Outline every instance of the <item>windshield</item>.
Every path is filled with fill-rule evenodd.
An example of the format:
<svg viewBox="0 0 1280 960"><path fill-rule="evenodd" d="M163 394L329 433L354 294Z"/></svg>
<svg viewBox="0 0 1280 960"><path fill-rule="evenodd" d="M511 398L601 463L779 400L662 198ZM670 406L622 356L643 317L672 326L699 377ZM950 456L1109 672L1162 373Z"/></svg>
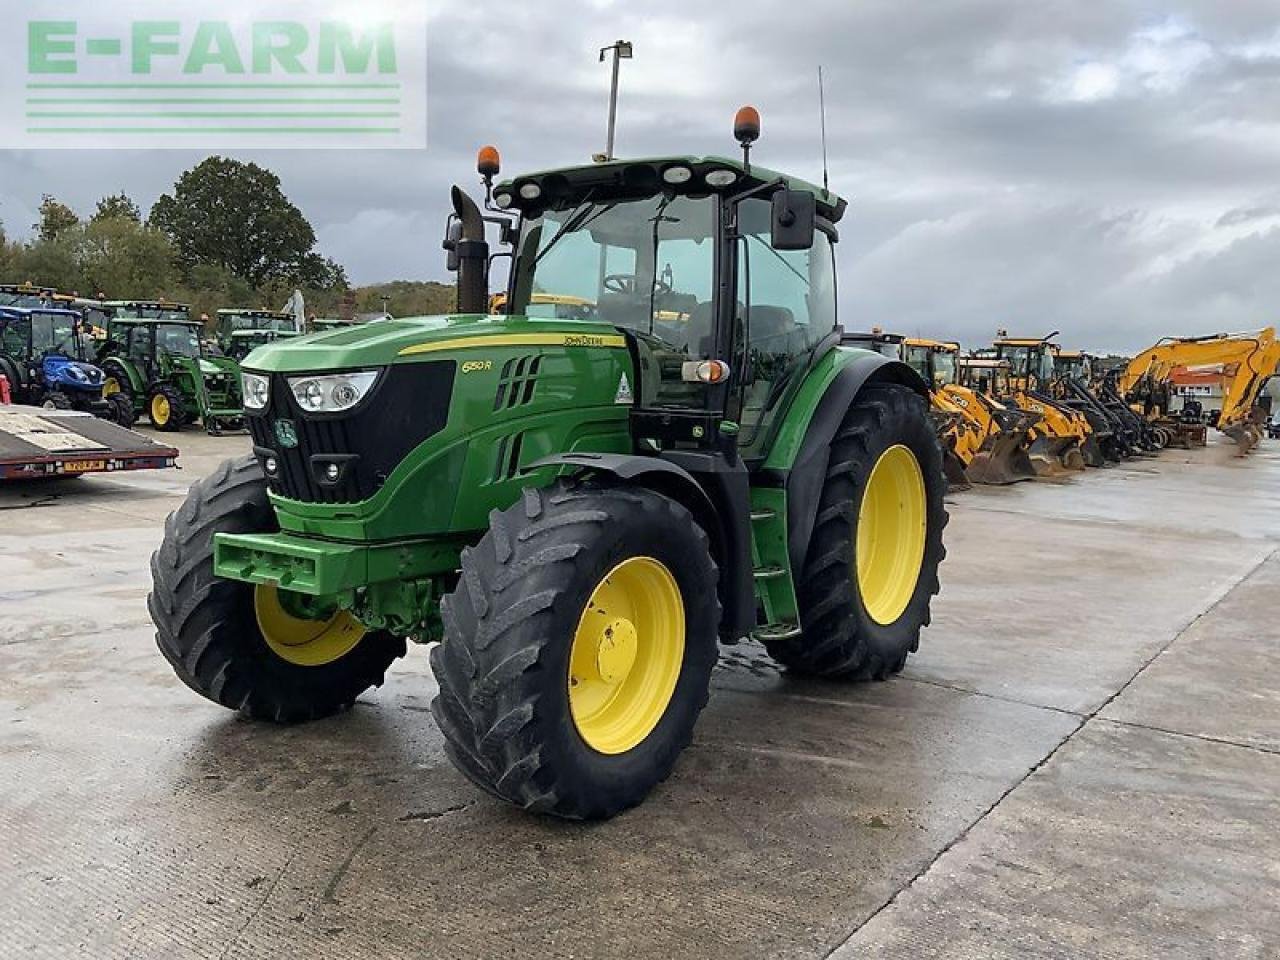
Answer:
<svg viewBox="0 0 1280 960"><path fill-rule="evenodd" d="M913 368L926 382L930 382L931 378L929 366L929 348L922 346L906 346L903 358L907 364Z"/></svg>
<svg viewBox="0 0 1280 960"><path fill-rule="evenodd" d="M224 322L232 331L249 330L271 330L280 331L292 329L292 324L287 318L268 315L235 314L224 315Z"/></svg>
<svg viewBox="0 0 1280 960"><path fill-rule="evenodd" d="M198 357L201 353L197 327L193 325L179 324L163 324L157 326L156 331L157 350L178 356L189 357Z"/></svg>
<svg viewBox="0 0 1280 960"><path fill-rule="evenodd" d="M185 309L176 309L152 307L135 305L126 305L117 309L115 316L126 319L154 319L168 321L186 321L190 319L189 311Z"/></svg>
<svg viewBox="0 0 1280 960"><path fill-rule="evenodd" d="M33 355L38 356L49 353L62 354L73 358L77 355L75 339L75 317L58 314L43 314L37 313L32 316L32 339Z"/></svg>
<svg viewBox="0 0 1280 960"><path fill-rule="evenodd" d="M935 383L939 385L947 385L956 383L957 365L957 354L947 351L937 351L934 355L934 369Z"/></svg>
<svg viewBox="0 0 1280 960"><path fill-rule="evenodd" d="M551 211L525 222L516 269L512 314L593 320L649 335L684 352L707 355L704 342L711 334L715 208L711 198L657 197L623 202L583 203L570 209ZM565 304L540 303L538 294L577 299L582 305L566 311Z"/></svg>

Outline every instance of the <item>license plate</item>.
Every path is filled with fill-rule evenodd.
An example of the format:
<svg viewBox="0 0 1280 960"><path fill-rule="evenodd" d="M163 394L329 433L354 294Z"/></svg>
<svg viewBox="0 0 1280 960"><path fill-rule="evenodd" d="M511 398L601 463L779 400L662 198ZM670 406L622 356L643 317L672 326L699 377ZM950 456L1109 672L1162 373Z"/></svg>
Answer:
<svg viewBox="0 0 1280 960"><path fill-rule="evenodd" d="M64 473L74 473L92 471L100 471L106 469L106 460L83 460L81 461L69 461L64 463L63 467Z"/></svg>

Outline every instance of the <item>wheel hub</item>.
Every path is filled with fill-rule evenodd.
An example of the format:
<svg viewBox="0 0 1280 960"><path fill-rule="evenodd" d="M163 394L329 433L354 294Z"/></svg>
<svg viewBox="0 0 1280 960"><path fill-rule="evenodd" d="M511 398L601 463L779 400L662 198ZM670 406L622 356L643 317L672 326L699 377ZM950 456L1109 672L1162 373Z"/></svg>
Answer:
<svg viewBox="0 0 1280 960"><path fill-rule="evenodd" d="M595 662L597 674L607 684L618 684L624 681L635 663L638 637L635 626L629 619L617 618L610 621L601 634L598 642Z"/></svg>

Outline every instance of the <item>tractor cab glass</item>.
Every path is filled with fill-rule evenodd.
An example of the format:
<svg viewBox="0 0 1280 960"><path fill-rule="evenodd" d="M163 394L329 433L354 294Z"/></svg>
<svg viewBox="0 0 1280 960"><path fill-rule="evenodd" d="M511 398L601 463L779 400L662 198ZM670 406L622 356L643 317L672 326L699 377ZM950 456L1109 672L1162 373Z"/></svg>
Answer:
<svg viewBox="0 0 1280 960"><path fill-rule="evenodd" d="M796 375L807 368L812 351L836 331L836 295L833 246L829 237L823 230L815 231L812 245L805 249L776 250L772 241L774 217L773 203L769 199L749 198L737 205L738 257L737 319L740 339L745 342L747 363L742 380L740 443L746 455L766 437L765 430L789 389L800 381Z"/></svg>
<svg viewBox="0 0 1280 960"><path fill-rule="evenodd" d="M201 353L198 327L190 324L159 324L155 328L157 352L162 352L170 355L191 358L199 357Z"/></svg>
<svg viewBox="0 0 1280 960"><path fill-rule="evenodd" d="M35 313L30 318L31 328L32 352L34 357L41 357L47 355L60 355L75 359L79 357L77 334L77 325L73 316L59 313Z"/></svg>
<svg viewBox="0 0 1280 960"><path fill-rule="evenodd" d="M187 309L179 307L165 307L150 305L127 304L117 308L116 317L123 319L146 319L166 321L182 322L190 320L190 314Z"/></svg>
<svg viewBox="0 0 1280 960"><path fill-rule="evenodd" d="M933 355L933 365L934 383L939 386L952 385L957 382L957 354L953 352L944 350L936 350Z"/></svg>
<svg viewBox="0 0 1280 960"><path fill-rule="evenodd" d="M575 302L571 316L565 317L556 303L557 318L597 321L633 332L642 354L641 367L653 372L640 377L638 405L688 404L693 397L706 394L704 385L683 382L683 362L711 357L714 351L714 320L713 299L717 221L716 203L712 198L661 195L640 199L569 204L523 222L512 286L511 314L537 316L549 300Z"/></svg>
<svg viewBox="0 0 1280 960"><path fill-rule="evenodd" d="M711 298L715 225L715 210L711 200L657 196L638 201L587 203L546 213L525 223L520 243L511 313L523 315L555 315L556 300L575 299L582 317L626 329L697 356L712 328Z"/></svg>

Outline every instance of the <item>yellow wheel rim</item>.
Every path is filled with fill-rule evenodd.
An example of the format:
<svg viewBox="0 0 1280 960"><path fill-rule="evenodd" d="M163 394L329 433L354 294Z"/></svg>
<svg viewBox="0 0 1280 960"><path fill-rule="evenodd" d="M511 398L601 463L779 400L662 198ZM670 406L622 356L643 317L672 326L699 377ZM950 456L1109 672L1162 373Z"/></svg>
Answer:
<svg viewBox="0 0 1280 960"><path fill-rule="evenodd" d="M102 395L104 399L121 392L120 386L117 380L113 377L108 377L104 382L102 390Z"/></svg>
<svg viewBox="0 0 1280 960"><path fill-rule="evenodd" d="M647 557L632 557L615 566L594 589L576 627L569 662L569 704L575 727L588 746L602 754L623 754L640 744L658 725L672 698L684 662L685 620L682 594L672 574L661 562Z"/></svg>
<svg viewBox="0 0 1280 960"><path fill-rule="evenodd" d="M167 398L162 394L156 394L152 399L150 409L150 419L157 425L167 424L171 416L171 406Z"/></svg>
<svg viewBox="0 0 1280 960"><path fill-rule="evenodd" d="M277 587L273 585L257 585L254 589L254 607L256 620L265 641L273 652L288 662L300 666L319 666L334 662L353 650L366 633L365 627L347 611L339 610L326 620L313 620L295 617L284 609L280 601Z"/></svg>
<svg viewBox="0 0 1280 960"><path fill-rule="evenodd" d="M874 621L886 625L895 622L905 611L915 591L924 557L927 520L925 488L921 469L913 453L904 445L895 445L886 450L874 465L863 493L858 515L855 550L857 587L864 607Z"/></svg>

